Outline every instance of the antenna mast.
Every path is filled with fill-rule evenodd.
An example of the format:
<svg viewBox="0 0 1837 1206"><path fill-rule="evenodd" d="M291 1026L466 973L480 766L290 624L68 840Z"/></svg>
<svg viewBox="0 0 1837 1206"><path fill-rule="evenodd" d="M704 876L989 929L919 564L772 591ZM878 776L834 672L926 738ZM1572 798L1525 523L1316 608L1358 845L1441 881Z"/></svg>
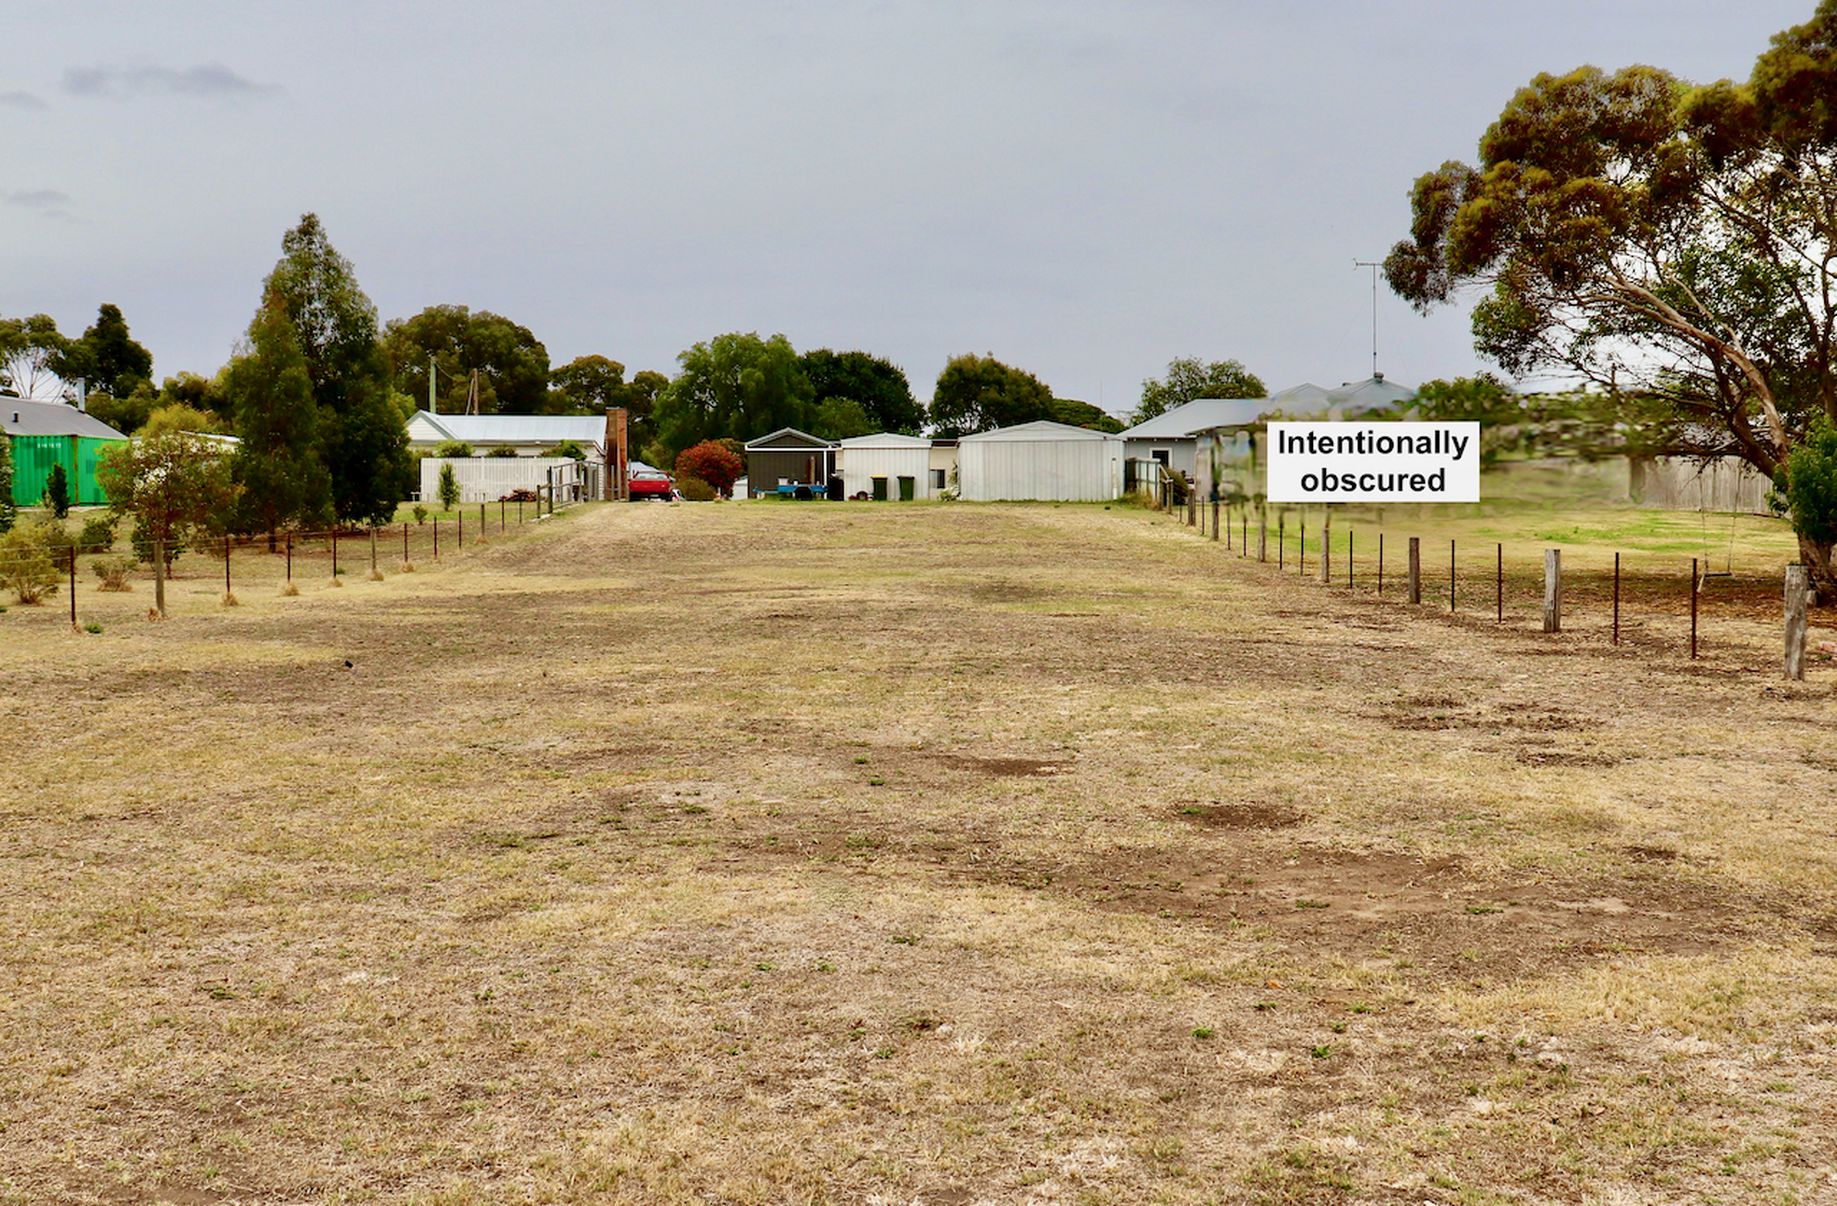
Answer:
<svg viewBox="0 0 1837 1206"><path fill-rule="evenodd" d="M1372 375L1375 380L1379 376L1378 365L1378 310L1377 306L1378 294L1378 271L1382 266L1382 261L1369 261L1355 259L1355 271L1359 268L1369 268L1371 272L1372 304L1371 309L1372 337Z"/></svg>

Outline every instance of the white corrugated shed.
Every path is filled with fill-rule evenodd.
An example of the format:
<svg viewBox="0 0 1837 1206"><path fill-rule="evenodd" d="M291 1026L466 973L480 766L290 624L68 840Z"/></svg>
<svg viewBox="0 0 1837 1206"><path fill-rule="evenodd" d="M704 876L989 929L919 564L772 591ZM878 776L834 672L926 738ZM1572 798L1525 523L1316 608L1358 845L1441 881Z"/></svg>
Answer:
<svg viewBox="0 0 1837 1206"><path fill-rule="evenodd" d="M1122 496L1124 442L1119 436L1044 420L963 436L958 444L958 468L962 499L974 501L1037 500L1066 501L1108 501Z"/></svg>
<svg viewBox="0 0 1837 1206"><path fill-rule="evenodd" d="M878 433L841 440L837 470L849 498L861 493L897 501L907 496L902 479L910 479L912 499L930 499L934 494L930 469L931 443L929 439L893 433ZM880 491L875 490L875 478L885 482Z"/></svg>

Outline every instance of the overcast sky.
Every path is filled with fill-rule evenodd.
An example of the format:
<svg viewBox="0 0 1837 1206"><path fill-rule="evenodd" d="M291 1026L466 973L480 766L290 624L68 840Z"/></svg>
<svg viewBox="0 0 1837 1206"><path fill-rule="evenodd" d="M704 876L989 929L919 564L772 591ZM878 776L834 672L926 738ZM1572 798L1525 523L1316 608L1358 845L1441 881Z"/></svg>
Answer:
<svg viewBox="0 0 1837 1206"><path fill-rule="evenodd" d="M1477 138L1515 88L1537 71L1649 61L1693 78L1744 77L1772 33L1810 17L1813 0L1482 0L1129 2L469 3L162 3L9 5L0 111L0 315L48 311L73 335L113 300L156 356L156 373L217 370L248 323L286 227L316 209L386 319L442 302L495 310L531 327L557 364L589 352L668 372L682 347L725 330L784 331L797 347L866 348L901 364L924 399L950 354L987 351L1038 374L1058 393L1125 411L1172 356L1239 357L1276 390L1303 380L1334 386L1370 372L1370 282L1353 259L1378 258L1407 231L1409 182L1447 157L1472 159ZM1406 384L1474 370L1465 306L1422 318L1380 293L1380 368Z"/></svg>

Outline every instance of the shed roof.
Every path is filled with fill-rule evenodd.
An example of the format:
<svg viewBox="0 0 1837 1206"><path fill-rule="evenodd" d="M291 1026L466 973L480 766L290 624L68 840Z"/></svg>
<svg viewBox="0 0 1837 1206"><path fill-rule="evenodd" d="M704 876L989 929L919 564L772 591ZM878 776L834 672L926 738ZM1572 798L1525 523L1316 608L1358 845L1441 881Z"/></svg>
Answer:
<svg viewBox="0 0 1837 1206"><path fill-rule="evenodd" d="M931 439L899 433L882 432L842 439L839 445L845 449L857 448L864 449L872 448L893 449L929 449L932 444Z"/></svg>
<svg viewBox="0 0 1837 1206"><path fill-rule="evenodd" d="M10 396L0 397L0 430L11 436L72 436L125 441L126 436L86 412L61 402L45 402Z"/></svg>
<svg viewBox="0 0 1837 1206"><path fill-rule="evenodd" d="M1197 399L1166 411L1120 433L1123 437L1131 439L1173 439L1190 437L1197 432L1217 427L1253 423L1265 412L1274 408L1271 399L1206 399Z"/></svg>
<svg viewBox="0 0 1837 1206"><path fill-rule="evenodd" d="M415 415L450 439L474 444L557 443L567 440L598 445L604 442L605 420L603 415L578 416L513 414L467 415L437 414L420 410Z"/></svg>
<svg viewBox="0 0 1837 1206"><path fill-rule="evenodd" d="M785 449L808 449L819 450L836 447L833 442L790 427L785 427L747 442L745 446L748 451L759 451Z"/></svg>
<svg viewBox="0 0 1837 1206"><path fill-rule="evenodd" d="M1120 438L1111 434L1048 420L1037 420L1031 422L973 433L960 437L960 443L995 441L1050 441L1107 440Z"/></svg>

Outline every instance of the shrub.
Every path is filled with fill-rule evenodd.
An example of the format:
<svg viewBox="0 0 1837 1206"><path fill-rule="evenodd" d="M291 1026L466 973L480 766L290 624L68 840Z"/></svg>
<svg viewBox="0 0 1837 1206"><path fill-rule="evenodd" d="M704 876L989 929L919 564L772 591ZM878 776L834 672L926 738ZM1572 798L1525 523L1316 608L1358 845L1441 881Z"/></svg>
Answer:
<svg viewBox="0 0 1837 1206"><path fill-rule="evenodd" d="M78 540L79 549L86 552L104 552L111 549L117 538L117 531L115 522L112 518L101 515L92 515L85 521Z"/></svg>
<svg viewBox="0 0 1837 1206"><path fill-rule="evenodd" d="M513 447L506 445L492 448L486 455L492 458L513 458L519 455L518 451Z"/></svg>
<svg viewBox="0 0 1837 1206"><path fill-rule="evenodd" d="M417 504L413 507L412 512L417 526L424 525L428 517L429 513L427 509L424 505Z"/></svg>
<svg viewBox="0 0 1837 1206"><path fill-rule="evenodd" d="M9 531L14 525L16 517L15 505L12 497L13 471L11 452L11 438L0 432L0 534Z"/></svg>
<svg viewBox="0 0 1837 1206"><path fill-rule="evenodd" d="M745 471L745 463L742 457L720 441L707 440L683 450L676 459L674 468L678 478L698 478L722 495L729 493L737 480Z"/></svg>
<svg viewBox="0 0 1837 1206"><path fill-rule="evenodd" d="M455 440L442 441L434 448L433 455L440 458L468 458L475 455L473 446L466 442Z"/></svg>
<svg viewBox="0 0 1837 1206"><path fill-rule="evenodd" d="M697 477L691 476L682 476L675 481L676 488L683 498L693 501L711 501L717 497L717 492L711 484Z"/></svg>
<svg viewBox="0 0 1837 1206"><path fill-rule="evenodd" d="M0 535L0 585L12 591L20 605L38 604L46 594L55 593L61 576L57 557L68 544L68 537L54 519L44 518Z"/></svg>
<svg viewBox="0 0 1837 1206"><path fill-rule="evenodd" d="M62 520L68 516L71 501L68 477L62 463L54 463L48 476L43 498L45 506L49 508L57 519Z"/></svg>
<svg viewBox="0 0 1837 1206"><path fill-rule="evenodd" d="M578 442L570 439L561 442L551 449L549 455L557 457L568 457L578 461L583 461L587 459L587 453Z"/></svg>
<svg viewBox="0 0 1837 1206"><path fill-rule="evenodd" d="M92 569L100 581L98 589L105 592L125 592L133 589L128 577L133 563L126 556L111 556L97 559L92 564Z"/></svg>
<svg viewBox="0 0 1837 1206"><path fill-rule="evenodd" d="M441 467L438 483L438 492L443 511L452 511L459 502L461 490L452 465L446 464Z"/></svg>
<svg viewBox="0 0 1837 1206"><path fill-rule="evenodd" d="M1776 491L1788 510L1792 526L1797 535L1814 546L1826 564L1815 567L1828 573L1831 550L1837 543L1837 425L1820 416L1805 437L1791 453L1775 478Z"/></svg>

